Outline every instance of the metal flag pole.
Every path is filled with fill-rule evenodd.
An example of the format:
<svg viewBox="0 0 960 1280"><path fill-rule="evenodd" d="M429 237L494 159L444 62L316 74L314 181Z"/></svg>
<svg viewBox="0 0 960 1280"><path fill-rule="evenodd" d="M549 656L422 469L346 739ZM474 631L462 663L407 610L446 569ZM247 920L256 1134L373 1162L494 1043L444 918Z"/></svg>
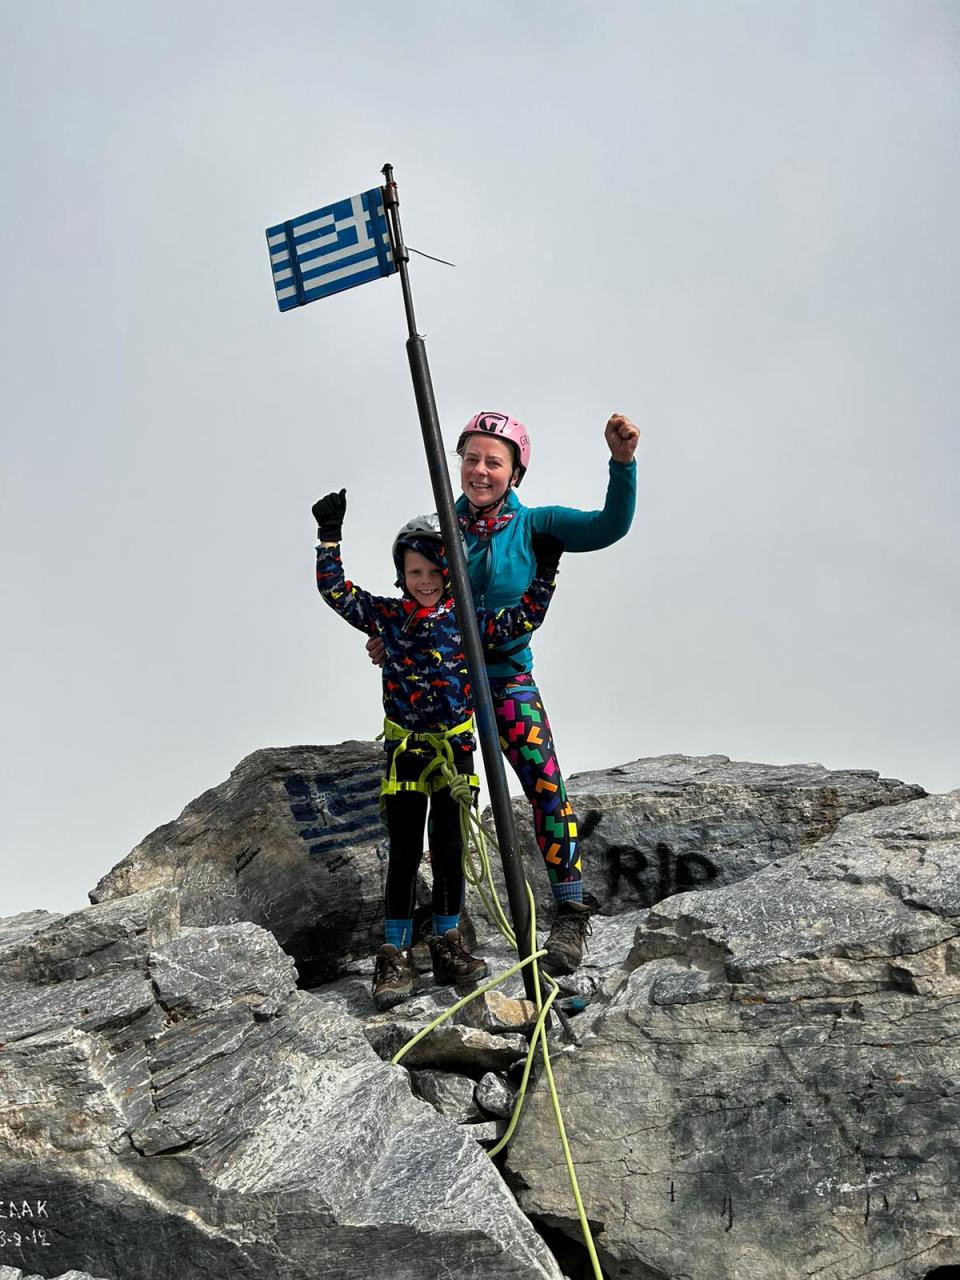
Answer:
<svg viewBox="0 0 960 1280"><path fill-rule="evenodd" d="M408 331L406 346L435 503L446 551L458 621L468 665L483 760L491 795L491 801L513 927L521 960L531 955L530 911L522 865L517 847L512 813L490 689L451 485L444 458L442 437L424 340L417 330L407 266L408 254L404 245L399 216L399 198L392 165L386 164L381 171L385 179L383 198L395 264L400 274ZM535 1001L533 975L529 964L522 970L527 997Z"/></svg>

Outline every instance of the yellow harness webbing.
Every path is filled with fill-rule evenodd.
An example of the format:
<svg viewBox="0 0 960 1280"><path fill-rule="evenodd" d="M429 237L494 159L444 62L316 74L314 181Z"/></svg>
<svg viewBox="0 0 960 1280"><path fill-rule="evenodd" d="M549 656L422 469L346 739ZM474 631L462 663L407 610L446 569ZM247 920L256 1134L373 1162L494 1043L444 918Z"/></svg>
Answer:
<svg viewBox="0 0 960 1280"><path fill-rule="evenodd" d="M469 787L480 788L478 775L460 775L456 769L453 752L452 739L461 734L474 731L473 716L446 731L435 733L409 730L387 718L384 719L384 729L377 739L398 743L391 759L389 771L380 786L380 804L382 813L384 797L402 792L416 792L429 796L450 786L453 778L463 777ZM427 746L433 753L418 779L410 782L397 779L397 760L404 751Z"/></svg>

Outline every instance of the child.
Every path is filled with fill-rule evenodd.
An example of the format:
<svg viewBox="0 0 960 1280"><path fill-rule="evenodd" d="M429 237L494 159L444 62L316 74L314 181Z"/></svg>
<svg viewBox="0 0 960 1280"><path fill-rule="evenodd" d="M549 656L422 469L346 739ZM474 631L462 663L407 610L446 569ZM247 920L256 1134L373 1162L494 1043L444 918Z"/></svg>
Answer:
<svg viewBox="0 0 960 1280"><path fill-rule="evenodd" d="M386 652L382 673L387 769L380 796L389 836L385 938L374 963L373 998L377 1009L387 1009L411 995L417 978L411 954L416 878L422 854L424 825L429 804L433 883L433 931L429 941L434 978L438 984L475 982L486 973L486 962L463 949L458 926L464 888L459 808L437 768L444 759L476 786L473 770L474 737L472 692L436 517L422 517L408 522L394 540L393 557L402 598L376 597L345 580L339 551L346 500L344 490L321 498L312 509L318 526L317 587L326 602L357 629L383 638ZM550 601L563 543L551 535L537 534L532 541L537 573L517 607L495 611L477 610L482 644L490 650L539 627Z"/></svg>

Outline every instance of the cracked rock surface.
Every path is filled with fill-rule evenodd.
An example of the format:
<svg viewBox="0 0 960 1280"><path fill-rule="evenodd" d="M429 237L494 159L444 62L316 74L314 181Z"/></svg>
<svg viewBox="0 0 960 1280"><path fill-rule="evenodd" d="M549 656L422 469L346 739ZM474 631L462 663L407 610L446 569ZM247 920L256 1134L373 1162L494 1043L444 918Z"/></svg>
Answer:
<svg viewBox="0 0 960 1280"><path fill-rule="evenodd" d="M606 914L650 906L671 894L732 883L763 868L775 859L800 852L834 830L846 815L902 803L925 795L923 789L864 770L829 770L818 764L776 765L734 761L723 755L696 757L669 755L638 760L609 769L570 775L566 788L578 818L586 885ZM528 805L520 797L513 802L519 843L537 902L538 916L546 922L553 917L552 899L541 869L542 859L530 829Z"/></svg>
<svg viewBox="0 0 960 1280"><path fill-rule="evenodd" d="M293 964L270 934L249 922L177 929L175 893L163 887L50 920L36 912L32 932L10 927L0 948L0 1185L11 1199L0 1212L18 1222L20 1244L4 1248L5 1262L52 1277L77 1266L108 1280L171 1280L187 1275L303 1280L306 1275L361 1280L384 1272L403 1280L446 1274L475 1279L560 1280L558 1267L473 1136L412 1094L406 1070L380 1061L358 1020L297 989ZM45 1242L28 1239L26 1206L42 1206Z"/></svg>
<svg viewBox="0 0 960 1280"><path fill-rule="evenodd" d="M14 1267L0 1266L0 1280L45 1280L42 1276L35 1274L29 1275ZM75 1270L70 1270L57 1277L56 1280L98 1280L94 1277L91 1277L88 1273Z"/></svg>
<svg viewBox="0 0 960 1280"><path fill-rule="evenodd" d="M802 854L779 861L734 886L673 896L649 910L637 926L630 974L578 1049L556 1063L557 1088L567 1100L573 1155L603 1261L616 1278L708 1280L919 1280L936 1266L957 1262L960 1209L960 791L845 818L834 833ZM557 1151L547 1096L542 1086L529 1101L508 1153L508 1173L528 1214L576 1234L572 1200Z"/></svg>
<svg viewBox="0 0 960 1280"><path fill-rule="evenodd" d="M385 845L375 808L382 753L371 743L258 752L143 842L96 886L91 907L65 916L39 910L0 920L0 1198L0 1232L19 1222L19 1243L0 1252L0 1280L172 1280L185 1275L246 1280L427 1280L558 1280L588 1275L544 1078L535 1068L523 1117L500 1172L483 1151L504 1134L532 1014L520 975L461 1011L392 1066L393 1053L463 995L422 972L413 998L377 1014L369 997L373 952L380 938ZM960 792L938 798L872 773L670 756L574 778L589 884L601 901L581 968L559 981L573 1042L554 1025L552 1059L588 1214L610 1280L920 1280L955 1261L959 1195ZM474 914L490 974L504 971L516 957ZM529 873L541 899L547 886L538 853ZM26 1238L41 1219L51 1243ZM538 911L542 939L551 914Z"/></svg>
<svg viewBox="0 0 960 1280"><path fill-rule="evenodd" d="M383 765L383 749L374 743L348 742L339 745L258 750L240 762L228 779L188 804L178 819L154 830L98 883L89 896L96 903L161 886L176 887L184 924L207 925L247 920L270 930L296 963L302 982L312 986L335 976L344 958L369 954L381 929L386 857L385 830L379 818L378 797Z"/></svg>

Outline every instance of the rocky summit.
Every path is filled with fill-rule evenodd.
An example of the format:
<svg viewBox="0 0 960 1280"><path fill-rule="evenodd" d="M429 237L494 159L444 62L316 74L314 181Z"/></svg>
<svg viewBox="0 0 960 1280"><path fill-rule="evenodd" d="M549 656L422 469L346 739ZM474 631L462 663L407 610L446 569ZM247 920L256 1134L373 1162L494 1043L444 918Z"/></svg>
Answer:
<svg viewBox="0 0 960 1280"><path fill-rule="evenodd" d="M535 1066L518 1126L502 1154L490 1159L514 1108L534 1012L517 977L462 1007L392 1064L391 1058L464 994L421 975L414 997L383 1014L373 1011L369 983L380 921L385 845L375 802L380 753L367 743L256 752L102 878L87 909L64 915L36 910L0 922L0 1280L173 1280L184 1276L350 1280L385 1274L400 1280L578 1280L592 1275L567 1177L545 1074ZM561 982L560 1016L549 1031L553 1072L599 1261L608 1280L941 1280L959 1260L960 791L939 797L871 773L669 756L570 779L584 834L585 875L600 904L582 967ZM471 906L491 973L508 968L512 953ZM540 893L543 869L530 860L530 879Z"/></svg>
<svg viewBox="0 0 960 1280"><path fill-rule="evenodd" d="M381 922L387 855L386 831L379 817L378 799L384 752L374 743L349 742L330 747L297 747L257 751L243 760L225 781L189 803L179 818L153 831L98 883L90 896L95 903L166 885L177 890L183 923L201 926L247 920L267 928L296 961L302 982L314 984L335 976L344 959L368 955Z"/></svg>
<svg viewBox="0 0 960 1280"><path fill-rule="evenodd" d="M799 852L833 830L842 817L924 796L924 790L862 770L829 770L818 764L780 766L732 761L724 755L697 757L670 755L638 760L609 769L570 775L566 790L579 819L579 845L585 864L590 866L590 888L606 914L650 906L669 895L696 889L722 887L752 874L778 858ZM535 892L538 911L549 912L552 901L522 797L512 803L527 873ZM484 816L489 830L493 830L490 812Z"/></svg>
<svg viewBox="0 0 960 1280"><path fill-rule="evenodd" d="M604 1260L612 1276L690 1278L816 1277L912 1280L957 1257L960 1139L960 791L843 819L835 832L804 853L775 863L730 887L671 896L643 915L619 991L590 1021L590 1037L557 1064L561 1096L578 1099L570 1123L573 1152ZM545 1094L536 1092L507 1154L508 1175L526 1212L572 1231L575 1219Z"/></svg>

